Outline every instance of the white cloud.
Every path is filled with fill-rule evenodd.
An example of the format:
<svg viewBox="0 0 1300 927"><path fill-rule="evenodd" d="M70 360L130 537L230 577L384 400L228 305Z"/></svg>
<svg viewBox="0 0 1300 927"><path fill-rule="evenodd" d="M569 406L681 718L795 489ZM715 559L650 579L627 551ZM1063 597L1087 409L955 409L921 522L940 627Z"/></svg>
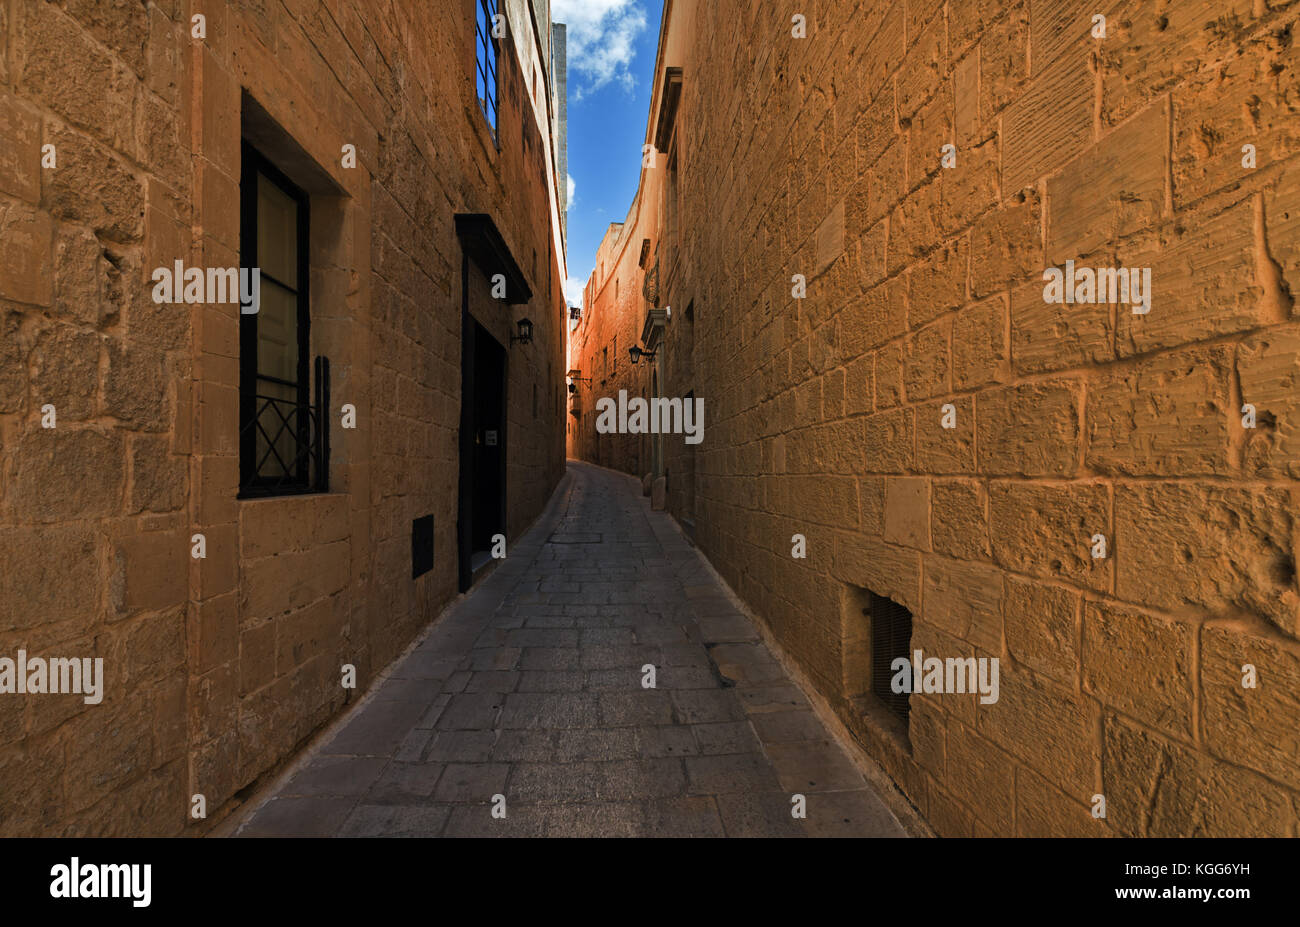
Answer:
<svg viewBox="0 0 1300 927"><path fill-rule="evenodd" d="M565 286L565 293L568 305L583 306L583 296L587 278L585 277L580 278L571 276L566 279Z"/></svg>
<svg viewBox="0 0 1300 927"><path fill-rule="evenodd" d="M576 184L571 174L566 174L567 181L566 204L566 209L571 211L576 201Z"/></svg>
<svg viewBox="0 0 1300 927"><path fill-rule="evenodd" d="M576 100L612 81L617 81L630 88L635 83L629 68L635 55L634 42L647 25L645 10L633 0L553 0L551 20L567 25L567 64L570 74L583 79L569 81Z"/></svg>

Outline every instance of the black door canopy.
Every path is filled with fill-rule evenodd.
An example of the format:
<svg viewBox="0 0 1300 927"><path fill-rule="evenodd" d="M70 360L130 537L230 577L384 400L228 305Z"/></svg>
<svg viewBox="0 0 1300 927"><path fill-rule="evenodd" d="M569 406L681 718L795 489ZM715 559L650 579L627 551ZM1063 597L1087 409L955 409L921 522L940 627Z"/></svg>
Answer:
<svg viewBox="0 0 1300 927"><path fill-rule="evenodd" d="M456 230L466 254L470 256L489 279L498 274L504 275L507 284L505 302L509 304L521 304L529 302L532 297L532 291L521 269L513 257L504 239L490 216L486 214L462 214L455 215Z"/></svg>

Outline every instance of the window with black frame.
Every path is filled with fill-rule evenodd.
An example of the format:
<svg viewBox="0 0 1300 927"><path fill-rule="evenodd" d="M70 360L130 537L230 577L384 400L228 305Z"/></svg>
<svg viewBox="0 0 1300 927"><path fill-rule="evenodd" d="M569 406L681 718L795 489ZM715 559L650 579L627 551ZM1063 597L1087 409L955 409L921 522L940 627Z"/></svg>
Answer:
<svg viewBox="0 0 1300 927"><path fill-rule="evenodd" d="M316 400L313 406L310 390L310 320L308 286L308 249L309 203L307 195L248 144L244 145L241 185L241 265L259 270L260 297L256 312L241 314L240 348L241 496L265 496L326 491L328 473L328 443L323 413L328 407L328 368L323 358L316 359Z"/></svg>
<svg viewBox="0 0 1300 927"><path fill-rule="evenodd" d="M497 20L497 0L476 0L477 9L476 20L476 85L479 104L490 127L495 141L497 137L498 119L498 74L499 54L497 40L493 33Z"/></svg>

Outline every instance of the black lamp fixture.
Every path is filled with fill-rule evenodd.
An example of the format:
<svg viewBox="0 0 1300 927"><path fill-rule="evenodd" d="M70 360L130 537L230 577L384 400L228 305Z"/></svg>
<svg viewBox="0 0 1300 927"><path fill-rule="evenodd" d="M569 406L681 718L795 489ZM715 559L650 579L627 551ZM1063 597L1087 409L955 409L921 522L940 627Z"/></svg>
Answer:
<svg viewBox="0 0 1300 927"><path fill-rule="evenodd" d="M630 360L633 365L637 365L642 357L649 358L654 358L657 352L646 351L639 347L634 345L629 350Z"/></svg>
<svg viewBox="0 0 1300 927"><path fill-rule="evenodd" d="M532 333L533 323L528 318L522 318L517 322L518 336L511 336L510 339L511 344L517 343L526 344L530 344L532 340Z"/></svg>

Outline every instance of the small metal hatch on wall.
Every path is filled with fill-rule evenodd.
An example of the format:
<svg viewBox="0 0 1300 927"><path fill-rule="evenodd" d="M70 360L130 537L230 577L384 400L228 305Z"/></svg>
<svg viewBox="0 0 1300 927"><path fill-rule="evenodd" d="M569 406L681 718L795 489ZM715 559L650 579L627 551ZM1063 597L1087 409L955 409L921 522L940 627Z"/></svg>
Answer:
<svg viewBox="0 0 1300 927"><path fill-rule="evenodd" d="M417 578L431 571L434 565L434 516L430 514L413 520L411 534L412 568L412 579Z"/></svg>

